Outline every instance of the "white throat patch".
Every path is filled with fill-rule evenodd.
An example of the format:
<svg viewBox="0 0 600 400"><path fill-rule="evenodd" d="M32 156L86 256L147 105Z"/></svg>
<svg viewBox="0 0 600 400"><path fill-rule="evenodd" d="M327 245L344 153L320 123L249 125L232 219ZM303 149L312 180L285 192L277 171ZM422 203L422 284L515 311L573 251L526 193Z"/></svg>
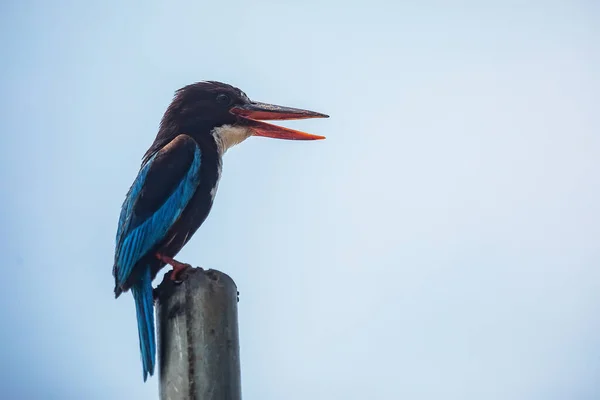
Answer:
<svg viewBox="0 0 600 400"><path fill-rule="evenodd" d="M224 125L213 129L212 134L216 141L218 147L221 154L223 154L230 148L240 143L245 140L253 134L252 130L247 127L241 126L228 125Z"/></svg>

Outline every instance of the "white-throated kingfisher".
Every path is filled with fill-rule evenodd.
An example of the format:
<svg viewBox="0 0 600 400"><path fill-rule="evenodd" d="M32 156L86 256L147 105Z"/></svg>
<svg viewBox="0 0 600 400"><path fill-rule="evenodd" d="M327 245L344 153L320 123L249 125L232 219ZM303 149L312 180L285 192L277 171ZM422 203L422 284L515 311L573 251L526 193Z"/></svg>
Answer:
<svg viewBox="0 0 600 400"><path fill-rule="evenodd" d="M156 138L145 154L138 174L127 194L119 217L113 272L115 283L115 297L131 289L135 302L144 380L155 372L156 342L154 330L154 306L152 280L167 263L173 267L172 278L176 279L179 271L186 265L173 259L206 219L213 204L221 173L223 155L228 149L252 136L260 136L292 140L317 140L323 137L266 123L264 120L283 120L328 117L320 113L251 101L242 91L230 85L212 81L205 81L186 86L178 90L162 118Z"/></svg>

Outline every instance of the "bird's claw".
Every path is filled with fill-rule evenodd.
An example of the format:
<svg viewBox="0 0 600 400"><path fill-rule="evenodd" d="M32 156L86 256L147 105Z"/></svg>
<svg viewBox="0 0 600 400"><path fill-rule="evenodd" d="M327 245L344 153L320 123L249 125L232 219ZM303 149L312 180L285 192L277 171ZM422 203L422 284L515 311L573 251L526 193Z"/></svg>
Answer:
<svg viewBox="0 0 600 400"><path fill-rule="evenodd" d="M180 283L184 280L180 276L183 272L189 268L192 268L190 264L185 264L183 263L177 266L173 266L173 270L171 271L170 278L173 282Z"/></svg>
<svg viewBox="0 0 600 400"><path fill-rule="evenodd" d="M167 264L172 266L173 268L170 275L170 279L175 282L181 283L183 279L180 279L180 274L188 268L192 268L190 264L183 263L173 259L173 258L157 253L156 256L159 260Z"/></svg>

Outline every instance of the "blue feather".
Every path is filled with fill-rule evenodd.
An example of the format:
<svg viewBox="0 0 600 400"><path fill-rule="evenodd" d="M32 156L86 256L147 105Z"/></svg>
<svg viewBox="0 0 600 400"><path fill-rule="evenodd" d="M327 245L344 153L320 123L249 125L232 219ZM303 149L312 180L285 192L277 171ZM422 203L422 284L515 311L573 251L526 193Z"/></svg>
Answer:
<svg viewBox="0 0 600 400"><path fill-rule="evenodd" d="M117 286L123 285L128 279L135 265L157 244L164 238L174 223L178 220L194 194L200 182L201 154L199 147L195 145L193 159L187 172L164 203L150 216L140 224L136 222L132 225L135 214L135 207L139 197L143 190L148 174L157 155L151 157L142 167L128 193L121 210L116 239L115 261L114 272ZM143 377L146 382L148 375L153 375L156 361L156 343L154 331L154 316L151 267L146 265L141 272L139 279L131 286L136 308L140 349L143 366Z"/></svg>
<svg viewBox="0 0 600 400"><path fill-rule="evenodd" d="M201 150L196 146L193 161L187 173L169 197L158 210L142 223L131 230L129 229L134 205L143 187L146 176L155 157L150 158L140 171L126 198L122 208L117 234L117 248L115 254L116 276L118 282L122 284L126 281L136 263L163 238L174 223L178 220L194 193L200 181Z"/></svg>
<svg viewBox="0 0 600 400"><path fill-rule="evenodd" d="M140 280L132 286L132 293L135 301L138 329L140 350L142 358L143 370L143 378L146 382L148 374L153 375L155 366L156 354L156 345L154 331L154 319L153 298L151 276L151 272L150 268L145 268Z"/></svg>
<svg viewBox="0 0 600 400"><path fill-rule="evenodd" d="M117 231L116 239L117 251L121 242L123 234L127 229L132 216L132 209L144 185L147 174L156 156L156 153L144 164L129 191L122 206Z"/></svg>

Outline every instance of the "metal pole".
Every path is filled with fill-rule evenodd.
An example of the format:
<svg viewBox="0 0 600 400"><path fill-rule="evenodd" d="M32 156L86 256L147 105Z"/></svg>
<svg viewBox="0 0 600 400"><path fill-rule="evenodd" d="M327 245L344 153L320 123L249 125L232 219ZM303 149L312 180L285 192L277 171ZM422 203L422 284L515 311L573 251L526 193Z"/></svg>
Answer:
<svg viewBox="0 0 600 400"><path fill-rule="evenodd" d="M199 268L189 268L181 273L182 283L172 282L167 274L156 290L157 304L157 319L159 367L159 394L161 400L241 400L241 384L237 308L238 298L237 288L233 280L227 275L219 271Z"/></svg>

